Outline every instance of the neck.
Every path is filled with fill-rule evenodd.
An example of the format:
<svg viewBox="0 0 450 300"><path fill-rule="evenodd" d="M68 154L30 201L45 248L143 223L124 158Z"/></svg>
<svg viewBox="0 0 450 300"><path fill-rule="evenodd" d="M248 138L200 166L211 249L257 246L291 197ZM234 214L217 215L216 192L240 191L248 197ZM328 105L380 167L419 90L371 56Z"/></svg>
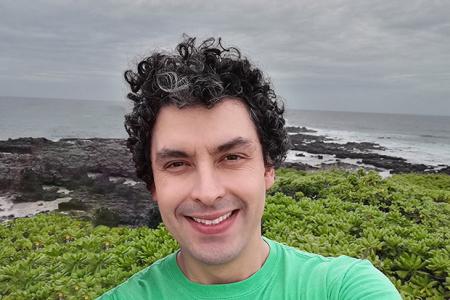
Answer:
<svg viewBox="0 0 450 300"><path fill-rule="evenodd" d="M226 263L217 265L211 265L205 264L197 260L181 249L177 257L177 262L180 268L187 278L192 281L203 284L223 284L242 281L246 279L258 271L262 267L268 256L270 249L267 243L259 236L259 237L250 243L248 245L239 256Z"/></svg>

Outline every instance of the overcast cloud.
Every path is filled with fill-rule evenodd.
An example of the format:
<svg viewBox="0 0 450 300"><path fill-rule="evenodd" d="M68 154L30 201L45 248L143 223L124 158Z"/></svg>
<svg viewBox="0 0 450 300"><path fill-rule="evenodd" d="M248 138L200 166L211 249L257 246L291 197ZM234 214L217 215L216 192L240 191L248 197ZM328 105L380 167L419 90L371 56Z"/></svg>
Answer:
<svg viewBox="0 0 450 300"><path fill-rule="evenodd" d="M222 36L226 45L237 46L270 77L276 89L290 108L432 114L450 115L450 1L444 1L278 1L245 1L241 3L230 1L148 1L114 1L2 0L0 6L0 95L124 101L126 89L121 74L139 58L156 48L171 49L180 41L183 32L201 38Z"/></svg>

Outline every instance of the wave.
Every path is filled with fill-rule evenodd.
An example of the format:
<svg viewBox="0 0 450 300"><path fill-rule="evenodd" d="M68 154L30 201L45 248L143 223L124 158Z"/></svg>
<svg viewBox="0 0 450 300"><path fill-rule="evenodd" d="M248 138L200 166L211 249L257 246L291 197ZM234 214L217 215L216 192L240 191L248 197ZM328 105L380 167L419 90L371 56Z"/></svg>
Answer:
<svg viewBox="0 0 450 300"><path fill-rule="evenodd" d="M422 134L418 136L421 136L419 137L430 138L435 138L446 139L450 138L450 137L446 136L437 135L427 134Z"/></svg>

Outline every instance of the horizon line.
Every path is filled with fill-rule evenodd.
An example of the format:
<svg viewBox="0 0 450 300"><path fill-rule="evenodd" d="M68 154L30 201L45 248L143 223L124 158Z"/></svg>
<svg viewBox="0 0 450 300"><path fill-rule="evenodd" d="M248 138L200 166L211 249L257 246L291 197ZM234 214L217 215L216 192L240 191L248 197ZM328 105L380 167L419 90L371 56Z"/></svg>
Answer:
<svg viewBox="0 0 450 300"><path fill-rule="evenodd" d="M316 108L318 109L304 108L291 108L285 103L286 110L312 111L321 112L334 112L355 113L378 114L398 115L417 116L443 117L450 117L450 114L446 115L430 113L422 113L400 112L390 112L372 111L350 110L328 109L324 109ZM129 103L126 96L121 100L112 100L101 99L71 98L56 97L30 96L20 96L4 95L0 95L0 98L11 98L34 99L51 100L74 101L91 101L108 102L120 104Z"/></svg>

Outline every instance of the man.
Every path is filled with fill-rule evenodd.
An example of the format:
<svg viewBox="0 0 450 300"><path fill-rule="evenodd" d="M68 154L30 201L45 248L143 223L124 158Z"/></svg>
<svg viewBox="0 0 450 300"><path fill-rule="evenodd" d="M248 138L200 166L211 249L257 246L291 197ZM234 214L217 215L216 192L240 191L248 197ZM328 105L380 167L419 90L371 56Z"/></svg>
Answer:
<svg viewBox="0 0 450 300"><path fill-rule="evenodd" d="M127 70L125 77L132 90L128 97L135 102L133 112L126 116L126 127L129 134L128 145L133 154L138 176L145 181L159 207L164 224L180 245L180 250L160 260L101 297L108 299L401 299L390 281L368 262L347 257L329 258L303 252L261 237L261 220L264 208L266 190L272 186L275 178L274 169L285 157L288 147L287 133L284 128L283 109L269 83L258 69L254 67L234 48L223 48L220 40L209 39L196 47L194 38L186 38L177 48L177 53L155 53L138 64L136 72Z"/></svg>

